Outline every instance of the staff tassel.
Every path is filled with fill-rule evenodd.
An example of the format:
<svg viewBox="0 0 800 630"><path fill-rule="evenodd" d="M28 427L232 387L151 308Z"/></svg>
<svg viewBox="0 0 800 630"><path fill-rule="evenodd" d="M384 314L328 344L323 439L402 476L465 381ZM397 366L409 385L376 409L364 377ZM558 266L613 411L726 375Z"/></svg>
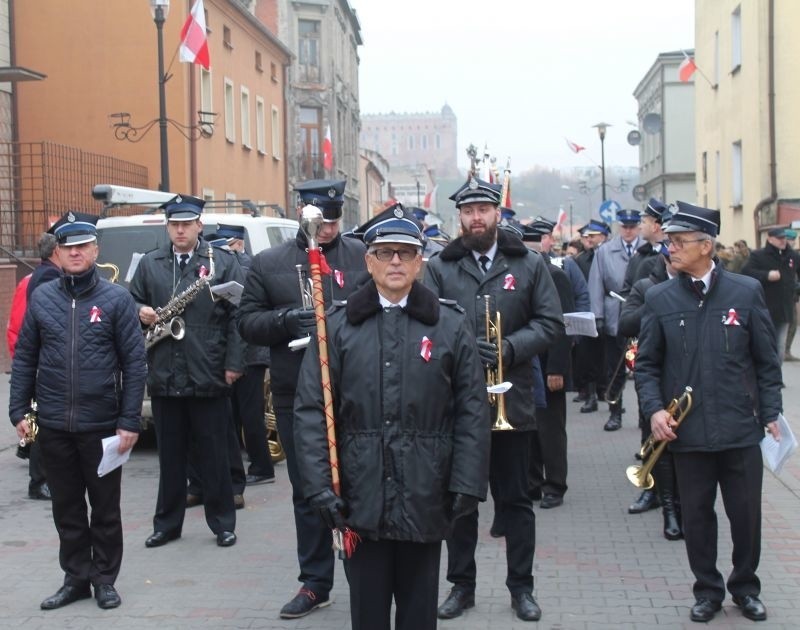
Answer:
<svg viewBox="0 0 800 630"><path fill-rule="evenodd" d="M321 380L331 474L332 488L336 496L341 496L341 492L332 390L330 377L324 299L321 276L323 272L329 275L330 271L317 241L317 233L323 222L322 212L317 206L307 205L301 211L301 226L307 238L308 244L308 256L312 286L312 299L316 320ZM360 538L357 533L346 526L343 532L337 528L332 529L333 547L342 559L351 557Z"/></svg>

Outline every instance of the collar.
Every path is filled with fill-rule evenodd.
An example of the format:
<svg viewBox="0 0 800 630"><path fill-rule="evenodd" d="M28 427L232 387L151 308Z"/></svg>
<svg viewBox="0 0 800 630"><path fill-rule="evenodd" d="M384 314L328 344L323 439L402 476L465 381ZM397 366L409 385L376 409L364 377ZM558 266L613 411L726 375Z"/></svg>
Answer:
<svg viewBox="0 0 800 630"><path fill-rule="evenodd" d="M433 325L438 321L440 306L436 294L415 280L406 299L406 303L402 308L409 316L427 325ZM348 322L354 325L359 325L383 309L375 282L371 280L348 297L345 309Z"/></svg>
<svg viewBox="0 0 800 630"><path fill-rule="evenodd" d="M391 308L398 307L405 308L407 304L408 300L408 295L404 296L399 302L395 303L390 301L378 292L378 296L380 304L383 308Z"/></svg>
<svg viewBox="0 0 800 630"><path fill-rule="evenodd" d="M521 240L513 235L509 234L506 230L498 229L496 245L497 249L506 257L525 257L528 253L528 249ZM463 245L462 237L459 237L447 245L438 256L444 261L453 261L460 260L472 252Z"/></svg>
<svg viewBox="0 0 800 630"><path fill-rule="evenodd" d="M99 277L96 271L96 266L93 264L87 271L74 275L64 275L61 280L66 290L73 298L77 298L91 290L99 282Z"/></svg>
<svg viewBox="0 0 800 630"><path fill-rule="evenodd" d="M692 277L692 281L700 280L704 282L706 289L706 293L711 285L712 275L716 267L716 262L712 259L711 263L711 267L703 276L698 278Z"/></svg>
<svg viewBox="0 0 800 630"><path fill-rule="evenodd" d="M497 242L495 242L491 248L487 252L483 253L478 252L473 250L470 250L476 262L479 262L479 258L482 256L486 256L489 260L489 265L490 267L496 255L498 248Z"/></svg>

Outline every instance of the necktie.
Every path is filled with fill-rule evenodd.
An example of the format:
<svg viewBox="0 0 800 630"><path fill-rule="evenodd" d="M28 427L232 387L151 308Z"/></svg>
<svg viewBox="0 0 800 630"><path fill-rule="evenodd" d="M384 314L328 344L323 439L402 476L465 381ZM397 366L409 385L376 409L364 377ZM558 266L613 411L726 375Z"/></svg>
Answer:
<svg viewBox="0 0 800 630"><path fill-rule="evenodd" d="M179 266L182 272L184 270L187 264L189 258L188 254L185 253L180 255L179 260Z"/></svg>
<svg viewBox="0 0 800 630"><path fill-rule="evenodd" d="M706 290L706 288L705 283L701 280L697 280L693 281L696 288L700 294L701 296L705 294Z"/></svg>
<svg viewBox="0 0 800 630"><path fill-rule="evenodd" d="M629 258L630 257L632 256L632 246L630 243L626 243L627 254Z"/></svg>
<svg viewBox="0 0 800 630"><path fill-rule="evenodd" d="M479 258L480 265L484 274L486 274L487 273L490 260L487 255L481 255Z"/></svg>

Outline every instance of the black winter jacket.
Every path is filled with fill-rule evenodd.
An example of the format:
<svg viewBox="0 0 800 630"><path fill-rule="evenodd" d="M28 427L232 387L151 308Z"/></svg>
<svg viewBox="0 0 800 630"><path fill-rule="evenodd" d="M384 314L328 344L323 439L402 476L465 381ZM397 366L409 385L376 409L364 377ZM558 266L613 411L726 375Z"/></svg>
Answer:
<svg viewBox="0 0 800 630"><path fill-rule="evenodd" d="M235 324L236 307L227 300L213 301L206 287L185 309L181 315L186 325L185 336L181 341L170 337L157 343L148 350L148 390L151 396L176 397L216 397L230 395L231 388L225 381L225 370L244 372L244 343L239 336ZM145 255L140 261L130 285L130 290L138 306L162 307L197 280L202 273L201 269L210 270L207 241L201 239L197 248L183 271L177 266L171 243ZM232 280L244 284L244 271L231 252L220 248L213 248L214 274L211 284L215 286Z"/></svg>
<svg viewBox="0 0 800 630"><path fill-rule="evenodd" d="M288 344L292 339L284 324L285 313L302 305L299 280L296 265L300 265L306 278L309 270L306 238L299 230L296 239L263 251L253 257L247 277L237 318L240 333L247 342L270 347L270 375L274 405L283 407L292 405L303 352L290 350ZM344 300L368 279L364 257L366 248L360 240L338 236L331 243L321 246L332 274L322 277L325 306L330 306L333 300Z"/></svg>
<svg viewBox="0 0 800 630"><path fill-rule="evenodd" d="M693 387L693 407L677 431L677 439L670 443L670 449L677 452L700 451L719 451L756 445L764 436L764 426L776 419L782 408L781 391L782 380L774 328L766 308L760 284L752 278L726 271L718 266L712 276L711 286L705 296L700 296L690 277L682 275L653 286L646 293L635 373L636 388L642 412L647 420L681 394L686 385Z"/></svg>
<svg viewBox="0 0 800 630"><path fill-rule="evenodd" d="M655 258L652 263L652 269L650 275L636 281L628 293L626 300L621 306L618 330L619 334L629 338L638 337L641 325L641 321L644 311L644 301L647 290L652 286L668 279L664 258Z"/></svg>
<svg viewBox="0 0 800 630"><path fill-rule="evenodd" d="M488 481L490 433L489 412L484 380L475 340L462 310L454 304L442 306L430 290L415 282L404 308L381 308L375 284L370 282L349 298L347 305L333 308L328 317L329 359L334 405L342 496L350 509L346 522L364 538L422 542L442 541L450 529L451 493L461 493L485 499ZM295 446L306 499L331 487L317 344L311 344L302 364L295 403ZM429 361L421 357L424 337L431 341Z"/></svg>
<svg viewBox="0 0 800 630"><path fill-rule="evenodd" d="M122 287L102 279L93 266L88 272L40 285L31 297L20 334L12 367L9 412L12 423L16 425L28 411L31 399L35 397L38 407L38 421L42 427L72 432L82 432L120 429L139 432L146 373L145 349L136 307L129 293Z"/></svg>
<svg viewBox="0 0 800 630"><path fill-rule="evenodd" d="M514 385L505 395L507 414L510 423L518 430L535 430L534 383L532 361L535 356L544 352L564 333L563 317L557 292L547 268L548 264L541 255L529 251L520 239L500 228L498 232L498 250L489 271L484 276L470 250L463 246L461 237L450 243L442 252L431 257L426 267L424 283L440 297L454 300L466 310L468 322L477 336L484 338L485 307L483 295L492 295L494 307L501 312L502 338L508 341L512 349L511 365L504 365L504 378Z"/></svg>
<svg viewBox="0 0 800 630"><path fill-rule="evenodd" d="M796 251L788 247L780 250L769 242L764 248L752 251L747 261L741 269L741 273L755 278L760 281L763 288L767 307L774 324L792 322L795 308L796 289L800 270L800 257ZM780 280L772 282L767 279L770 270L780 270Z"/></svg>

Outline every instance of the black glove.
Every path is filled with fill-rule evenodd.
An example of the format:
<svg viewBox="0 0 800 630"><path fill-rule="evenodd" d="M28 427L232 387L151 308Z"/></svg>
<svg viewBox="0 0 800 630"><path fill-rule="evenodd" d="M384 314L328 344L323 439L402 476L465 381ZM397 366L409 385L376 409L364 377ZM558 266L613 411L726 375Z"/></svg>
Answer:
<svg viewBox="0 0 800 630"><path fill-rule="evenodd" d="M514 352L513 347L507 339L503 339L502 342L503 368L509 368L513 364L514 358Z"/></svg>
<svg viewBox="0 0 800 630"><path fill-rule="evenodd" d="M322 520L329 529L338 529L343 531L345 527L345 515L347 510L346 503L330 489L328 489L313 496L307 500L311 508L316 510Z"/></svg>
<svg viewBox="0 0 800 630"><path fill-rule="evenodd" d="M494 344L481 339L477 339L478 348L481 364L486 367L493 367L497 365L497 346Z"/></svg>
<svg viewBox="0 0 800 630"><path fill-rule="evenodd" d="M454 493L452 496L452 501L450 511L451 520L454 521L459 518L473 512L478 508L479 500L477 497L460 493Z"/></svg>
<svg viewBox="0 0 800 630"><path fill-rule="evenodd" d="M288 333L295 338L299 338L304 337L316 331L316 320L314 310L297 308L288 310L284 316L284 324Z"/></svg>

